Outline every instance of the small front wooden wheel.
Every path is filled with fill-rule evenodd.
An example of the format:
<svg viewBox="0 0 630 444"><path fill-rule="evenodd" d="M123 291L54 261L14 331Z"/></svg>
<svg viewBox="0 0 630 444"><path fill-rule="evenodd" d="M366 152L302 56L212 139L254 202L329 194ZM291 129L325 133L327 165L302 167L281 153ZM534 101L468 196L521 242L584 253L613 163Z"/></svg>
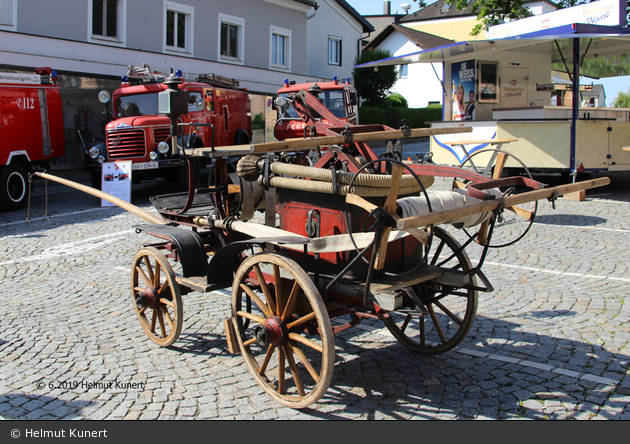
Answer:
<svg viewBox="0 0 630 444"><path fill-rule="evenodd" d="M163 347L171 345L177 340L182 330L183 318L183 311L181 293L172 268L167 259L160 251L153 247L146 247L139 250L134 257L131 269L131 280L132 302L141 325L144 330L152 341Z"/></svg>
<svg viewBox="0 0 630 444"><path fill-rule="evenodd" d="M316 287L304 270L294 261L274 253L260 253L245 259L236 272L232 289L232 320L241 352L250 371L261 387L274 399L283 405L298 409L303 408L320 399L327 389L332 378L334 361L334 342L331 324L325 305ZM243 308L251 301L251 313Z"/></svg>

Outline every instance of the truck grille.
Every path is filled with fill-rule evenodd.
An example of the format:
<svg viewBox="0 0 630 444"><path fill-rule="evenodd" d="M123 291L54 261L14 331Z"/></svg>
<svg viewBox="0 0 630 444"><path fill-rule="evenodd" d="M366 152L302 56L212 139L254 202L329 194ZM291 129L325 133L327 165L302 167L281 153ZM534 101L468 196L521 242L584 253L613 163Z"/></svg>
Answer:
<svg viewBox="0 0 630 444"><path fill-rule="evenodd" d="M155 145L156 145L160 142L165 141L170 137L170 127L163 127L161 128L154 128L153 131Z"/></svg>
<svg viewBox="0 0 630 444"><path fill-rule="evenodd" d="M145 149L144 130L133 130L131 131L122 131L115 133L109 133L107 136L107 145L108 157L111 159L116 159L138 157L145 157Z"/></svg>

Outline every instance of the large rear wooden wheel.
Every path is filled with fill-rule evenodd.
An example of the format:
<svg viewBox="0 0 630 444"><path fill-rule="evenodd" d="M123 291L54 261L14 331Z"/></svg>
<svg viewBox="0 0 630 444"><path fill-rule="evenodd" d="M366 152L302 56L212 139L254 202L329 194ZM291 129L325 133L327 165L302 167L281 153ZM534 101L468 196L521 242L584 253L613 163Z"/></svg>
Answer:
<svg viewBox="0 0 630 444"><path fill-rule="evenodd" d="M232 320L241 352L251 373L262 388L274 399L283 405L298 409L303 408L320 399L327 389L332 378L334 361L334 340L329 316L317 289L305 271L295 261L273 253L259 253L246 259L237 270L232 289ZM251 312L246 311L247 303L251 303Z"/></svg>
<svg viewBox="0 0 630 444"><path fill-rule="evenodd" d="M431 281L414 286L403 298L403 306L399 309L389 312L389 317L384 319L384 323L396 339L411 350L425 354L441 353L449 350L461 343L470 330L476 315L478 294L472 287L476 287L476 279L471 275L469 288L459 288ZM434 226L434 237L428 257L428 265L437 266L464 273L473 269L470 260L457 241L441 228Z"/></svg>
<svg viewBox="0 0 630 444"><path fill-rule="evenodd" d="M136 314L142 327L152 341L163 347L171 345L177 340L182 330L183 318L183 311L181 293L172 268L167 259L160 251L153 247L146 247L139 250L134 257L131 269L131 278L132 300Z"/></svg>
<svg viewBox="0 0 630 444"><path fill-rule="evenodd" d="M469 233L468 229L464 229L467 235L474 237L479 244L493 248L499 248L511 245L522 239L532 226L538 207L538 201L523 204L517 207L507 207L495 220L493 231L490 239L489 229L491 224L490 220L483 222L475 234ZM524 177L533 180L532 174L522 161L508 152L497 149L483 149L472 154L463 161L461 167L471 169L491 179L499 179L507 177L515 172L521 173ZM504 197L531 190L525 187L508 186L499 188ZM453 186L457 188L465 187L464 181L455 177ZM515 165L508 169L505 164ZM485 166L481 167L478 165L483 164L485 159Z"/></svg>

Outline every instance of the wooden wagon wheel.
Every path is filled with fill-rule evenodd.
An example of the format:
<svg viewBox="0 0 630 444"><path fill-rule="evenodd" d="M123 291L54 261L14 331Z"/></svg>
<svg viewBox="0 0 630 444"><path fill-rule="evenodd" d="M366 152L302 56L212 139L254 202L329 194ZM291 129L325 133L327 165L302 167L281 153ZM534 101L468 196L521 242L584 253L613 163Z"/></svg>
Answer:
<svg viewBox="0 0 630 444"><path fill-rule="evenodd" d="M153 247L146 247L139 250L134 257L131 269L131 281L132 299L136 313L142 327L152 341L163 347L171 345L177 340L182 330L183 316L182 300L179 286L176 281L174 272L166 257L160 251Z"/></svg>
<svg viewBox="0 0 630 444"><path fill-rule="evenodd" d="M228 160L223 158L216 158L212 170L209 176L209 187L216 190L212 195L215 207L222 219L236 215L242 205L240 189L240 183L234 184L230 175L230 171L235 172L234 166L230 164Z"/></svg>
<svg viewBox="0 0 630 444"><path fill-rule="evenodd" d="M423 354L441 353L450 350L461 342L470 330L476 315L478 294L476 290L450 286L431 281L412 287L413 293L407 293L403 300L403 307L389 313L389 317L384 319L384 323L397 340L410 349ZM441 228L434 227L434 238L428 258L428 264L453 270L466 272L473 268L470 260L457 241ZM476 281L473 275L469 285L476 286Z"/></svg>
<svg viewBox="0 0 630 444"><path fill-rule="evenodd" d="M532 226L539 203L535 201L516 207L508 207L495 221L494 230L489 244L488 234L490 219L481 224L476 234L470 234L467 229L463 230L471 237L476 237L476 241L482 245L497 248L511 245L523 238ZM505 166L510 158L512 163L516 163L529 179L534 180L529 170L520 159L506 151L497 149L483 149L468 156L462 163L461 168L472 168L490 179L496 179L508 177L509 170ZM500 190L506 196L520 192L516 187L505 187ZM466 183L455 177L452 188L465 188ZM489 156L484 167L476 165L484 156Z"/></svg>
<svg viewBox="0 0 630 444"><path fill-rule="evenodd" d="M303 408L318 400L326 391L332 378L334 361L334 340L329 316L317 289L307 274L292 260L273 253L259 253L246 259L237 270L232 289L232 320L241 352L250 371L261 387L274 399L283 405L298 409ZM253 301L251 314L243 309L249 300Z"/></svg>

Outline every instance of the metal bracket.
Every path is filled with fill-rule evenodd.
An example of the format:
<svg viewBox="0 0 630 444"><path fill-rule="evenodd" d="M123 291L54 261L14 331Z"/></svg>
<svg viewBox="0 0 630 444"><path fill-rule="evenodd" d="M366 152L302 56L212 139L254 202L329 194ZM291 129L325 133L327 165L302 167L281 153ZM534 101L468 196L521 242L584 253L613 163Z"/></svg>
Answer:
<svg viewBox="0 0 630 444"><path fill-rule="evenodd" d="M347 126L346 124L344 131L341 132L340 135L344 136L345 140L345 143L352 144L353 142L353 134L350 129L348 124Z"/></svg>

